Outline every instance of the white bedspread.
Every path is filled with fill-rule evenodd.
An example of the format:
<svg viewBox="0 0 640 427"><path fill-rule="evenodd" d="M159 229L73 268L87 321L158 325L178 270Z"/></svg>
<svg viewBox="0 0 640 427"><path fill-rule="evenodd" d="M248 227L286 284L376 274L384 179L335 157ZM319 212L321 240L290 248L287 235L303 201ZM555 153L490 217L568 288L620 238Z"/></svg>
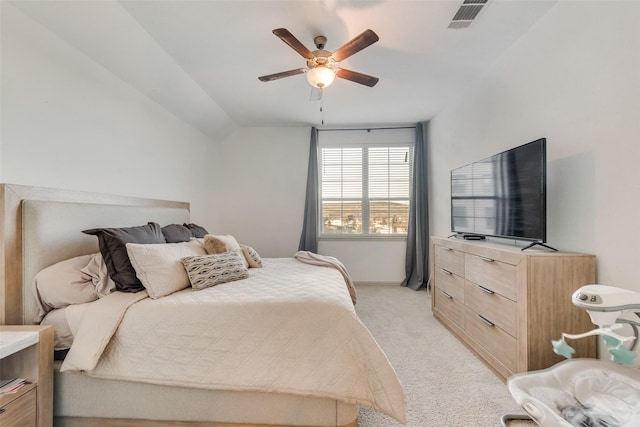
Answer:
<svg viewBox="0 0 640 427"><path fill-rule="evenodd" d="M337 269L304 264L292 258L263 259L263 268L250 269L250 278L198 291L187 289L153 301L143 293L133 294L116 293L94 302L77 306L67 312L68 321L76 336L61 371L80 371L96 377L192 387L229 390L278 392L331 398L372 407L405 423L404 392L393 369L385 355L356 314L344 279Z"/></svg>

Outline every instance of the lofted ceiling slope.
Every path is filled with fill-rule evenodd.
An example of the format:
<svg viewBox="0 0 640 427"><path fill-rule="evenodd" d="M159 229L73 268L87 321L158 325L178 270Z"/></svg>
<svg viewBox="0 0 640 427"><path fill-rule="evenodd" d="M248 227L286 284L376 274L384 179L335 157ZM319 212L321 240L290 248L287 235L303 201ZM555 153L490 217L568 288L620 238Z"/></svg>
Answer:
<svg viewBox="0 0 640 427"><path fill-rule="evenodd" d="M341 0L237 1L212 0L14 1L10 3L62 39L189 124L216 139L225 137L237 126L277 126L377 124L410 123L429 119L449 103L457 101L469 90L481 83L483 75L557 0L489 0L468 29L449 29L449 25L463 0L381 0L363 1ZM372 89L340 78L325 90L321 101L310 101L311 88L303 74L269 82L260 82L256 77L306 66L304 59L272 33L273 28L286 28L311 50L315 50L313 38L319 34L327 37L326 49L332 52L366 29L373 29L381 40L340 63L346 68L378 77L380 82Z"/></svg>

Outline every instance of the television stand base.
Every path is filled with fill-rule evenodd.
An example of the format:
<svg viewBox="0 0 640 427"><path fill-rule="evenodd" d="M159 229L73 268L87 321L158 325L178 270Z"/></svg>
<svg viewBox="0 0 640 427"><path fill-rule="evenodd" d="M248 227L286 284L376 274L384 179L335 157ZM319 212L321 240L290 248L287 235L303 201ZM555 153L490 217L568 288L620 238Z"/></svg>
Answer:
<svg viewBox="0 0 640 427"><path fill-rule="evenodd" d="M551 250L554 251L558 251L558 250L541 242L534 242L523 248L521 250L523 251L532 247L538 245Z"/></svg>
<svg viewBox="0 0 640 427"><path fill-rule="evenodd" d="M486 237L482 235L468 234L463 234L463 236L462 236L464 240L485 240L486 238Z"/></svg>
<svg viewBox="0 0 640 427"><path fill-rule="evenodd" d="M471 240L485 240L486 236L478 234L455 233L455 234L449 236L450 238L453 237L458 239Z"/></svg>

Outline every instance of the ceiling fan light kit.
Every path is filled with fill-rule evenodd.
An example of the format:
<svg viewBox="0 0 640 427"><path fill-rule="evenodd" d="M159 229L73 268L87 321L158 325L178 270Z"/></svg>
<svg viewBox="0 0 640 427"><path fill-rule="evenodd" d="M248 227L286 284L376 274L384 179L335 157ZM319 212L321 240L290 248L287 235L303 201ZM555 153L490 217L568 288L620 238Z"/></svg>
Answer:
<svg viewBox="0 0 640 427"><path fill-rule="evenodd" d="M308 70L306 74L307 79L310 85L314 87L322 89L327 87L334 81L336 74L334 70L325 66L318 66Z"/></svg>
<svg viewBox="0 0 640 427"><path fill-rule="evenodd" d="M261 81L266 82L299 74L306 73L307 79L311 86L321 89L325 88L333 82L336 76L348 80L371 87L378 83L378 78L342 68L336 64L379 40L376 33L368 29L332 53L323 49L327 40L325 36L318 36L313 39L317 49L314 53L309 50L285 28L273 29L273 33L307 60L307 68L302 68L259 77Z"/></svg>

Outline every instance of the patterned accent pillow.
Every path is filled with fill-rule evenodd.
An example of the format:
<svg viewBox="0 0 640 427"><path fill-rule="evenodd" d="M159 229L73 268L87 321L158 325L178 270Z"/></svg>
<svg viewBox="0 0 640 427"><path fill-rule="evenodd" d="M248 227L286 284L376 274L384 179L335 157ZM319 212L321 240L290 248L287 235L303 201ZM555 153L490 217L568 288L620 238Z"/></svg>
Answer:
<svg viewBox="0 0 640 427"><path fill-rule="evenodd" d="M252 247L245 245L240 244L240 246L247 262L250 268L262 268L262 261L259 255Z"/></svg>
<svg viewBox="0 0 640 427"><path fill-rule="evenodd" d="M187 272L192 288L199 290L203 289L224 283L248 278L249 274L238 252L232 251L219 254L183 257L181 260Z"/></svg>

